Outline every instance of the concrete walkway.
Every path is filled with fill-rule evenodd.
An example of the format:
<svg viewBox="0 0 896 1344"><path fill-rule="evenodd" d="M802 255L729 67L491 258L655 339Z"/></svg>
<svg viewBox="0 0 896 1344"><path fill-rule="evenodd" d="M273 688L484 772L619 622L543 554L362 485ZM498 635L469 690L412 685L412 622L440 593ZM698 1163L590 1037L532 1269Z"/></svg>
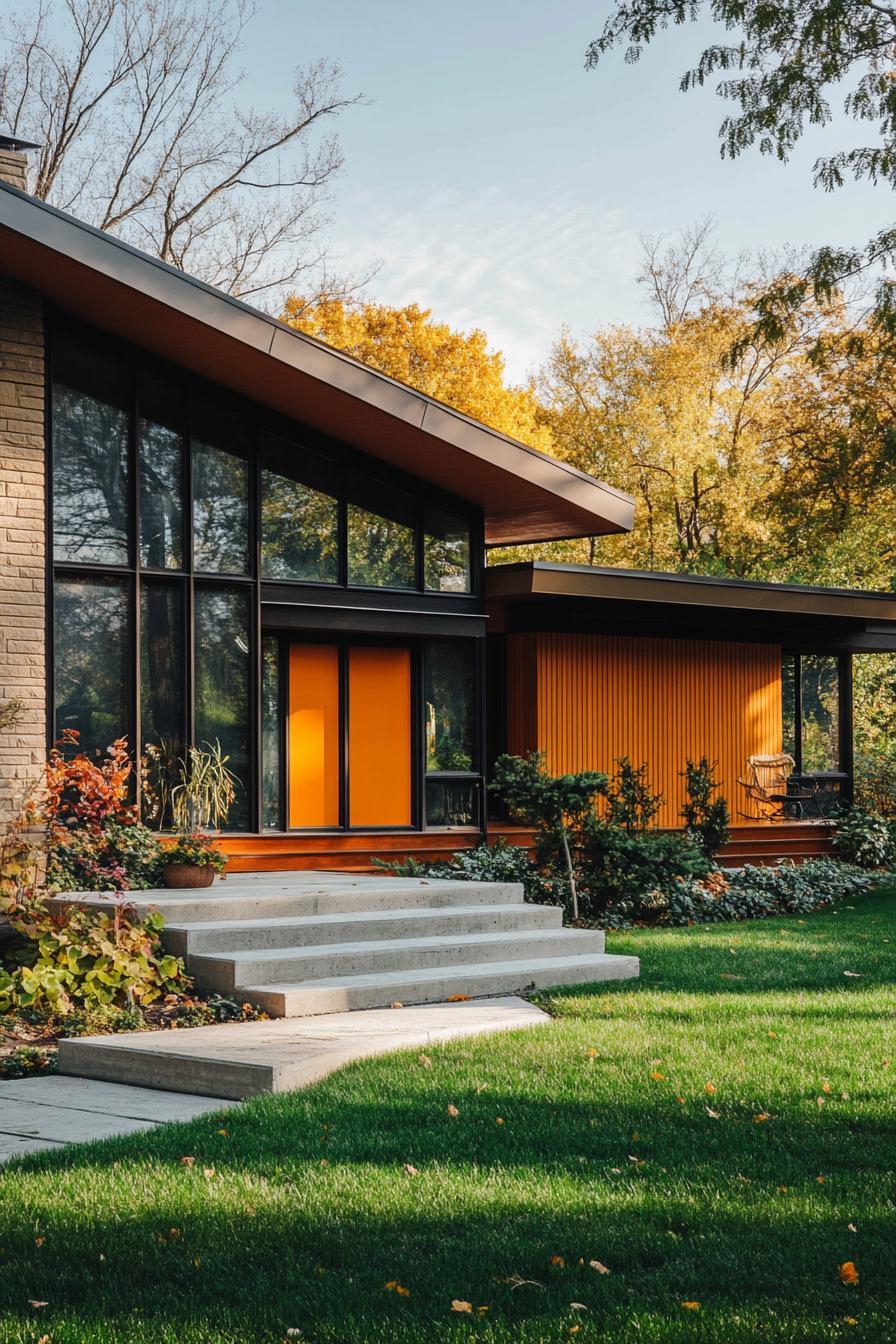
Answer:
<svg viewBox="0 0 896 1344"><path fill-rule="evenodd" d="M425 1045L456 1038L542 1024L551 1020L538 1007L517 996L356 1011L150 1033L144 1032L65 1040L59 1044L60 1073L151 1088L238 1100L258 1093L289 1091L308 1085L348 1062L402 1048Z"/></svg>
<svg viewBox="0 0 896 1344"><path fill-rule="evenodd" d="M417 1047L514 1028L537 1026L551 1020L538 1007L518 997L342 1013L302 1018L64 1040L60 1044L60 1075L0 1083L0 1162L22 1154L149 1129L158 1124L190 1120L258 1093L294 1090L310 1084L351 1061L403 1048Z"/></svg>
<svg viewBox="0 0 896 1344"><path fill-rule="evenodd" d="M0 1083L0 1162L30 1152L56 1149L68 1143L83 1142L146 1130L158 1124L185 1121L232 1104L217 1098L194 1096L71 1077L49 1076Z"/></svg>

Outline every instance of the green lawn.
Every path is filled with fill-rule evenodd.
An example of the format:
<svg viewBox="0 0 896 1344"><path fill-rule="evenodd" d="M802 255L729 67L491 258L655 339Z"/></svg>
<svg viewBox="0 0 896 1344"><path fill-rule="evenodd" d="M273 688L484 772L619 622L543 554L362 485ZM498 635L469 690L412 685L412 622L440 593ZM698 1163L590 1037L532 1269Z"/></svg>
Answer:
<svg viewBox="0 0 896 1344"><path fill-rule="evenodd" d="M895 891L863 899L856 909L792 920L616 935L610 947L642 956L641 984L549 996L556 1022L542 1029L415 1052L353 1066L305 1093L259 1100L223 1117L21 1161L0 1175L0 1340L3 1344L138 1341L142 1344L250 1344L289 1339L312 1344L414 1344L420 1340L539 1341L891 1341L896 1339L896 1109L896 895ZM838 1267L852 1260L860 1283L839 1283ZM454 1299L471 1304L472 1312L452 1312Z"/></svg>

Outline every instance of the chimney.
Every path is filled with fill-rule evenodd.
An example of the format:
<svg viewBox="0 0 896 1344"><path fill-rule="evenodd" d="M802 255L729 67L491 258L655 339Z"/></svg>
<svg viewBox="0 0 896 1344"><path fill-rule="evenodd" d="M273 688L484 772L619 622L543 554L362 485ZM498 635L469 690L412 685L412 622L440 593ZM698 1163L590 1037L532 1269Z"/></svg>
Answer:
<svg viewBox="0 0 896 1344"><path fill-rule="evenodd" d="M13 137L0 134L0 180L9 184L23 191L27 191L27 180L28 160L25 151L38 148L38 145Z"/></svg>

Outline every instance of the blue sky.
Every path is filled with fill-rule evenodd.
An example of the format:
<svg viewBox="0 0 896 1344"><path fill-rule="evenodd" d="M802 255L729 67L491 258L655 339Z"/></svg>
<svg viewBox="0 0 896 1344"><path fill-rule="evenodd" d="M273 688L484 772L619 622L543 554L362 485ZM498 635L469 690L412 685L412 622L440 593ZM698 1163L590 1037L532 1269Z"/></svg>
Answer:
<svg viewBox="0 0 896 1344"><path fill-rule="evenodd" d="M891 199L887 190L851 186L832 196L812 189L811 166L819 151L853 143L856 128L842 124L809 137L788 166L753 152L733 163L720 161L716 131L725 106L712 92L678 93L678 78L708 31L689 26L666 35L632 68L615 52L595 73L583 71L584 48L601 27L608 6L591 0L455 0L448 6L425 0L314 0L261 0L245 53L249 93L259 106L286 99L293 65L320 55L341 61L347 90L363 92L370 102L347 112L339 125L346 161L333 206L332 244L347 270L382 263L369 292L389 303L420 302L456 326L481 326L505 353L511 376L520 378L540 361L563 322L579 333L613 321L643 321L647 314L635 279L641 233L673 233L711 212L717 217L719 244L727 251L858 240L890 220Z"/></svg>

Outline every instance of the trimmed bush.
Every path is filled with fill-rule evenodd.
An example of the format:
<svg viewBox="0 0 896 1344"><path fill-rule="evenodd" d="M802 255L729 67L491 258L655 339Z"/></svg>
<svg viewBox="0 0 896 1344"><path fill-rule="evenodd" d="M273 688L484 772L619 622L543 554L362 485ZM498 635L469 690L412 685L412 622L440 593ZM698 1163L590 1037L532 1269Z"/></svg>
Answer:
<svg viewBox="0 0 896 1344"><path fill-rule="evenodd" d="M878 814L853 805L847 810L838 822L833 842L842 860L866 868L880 868L893 863L895 849L893 825Z"/></svg>

